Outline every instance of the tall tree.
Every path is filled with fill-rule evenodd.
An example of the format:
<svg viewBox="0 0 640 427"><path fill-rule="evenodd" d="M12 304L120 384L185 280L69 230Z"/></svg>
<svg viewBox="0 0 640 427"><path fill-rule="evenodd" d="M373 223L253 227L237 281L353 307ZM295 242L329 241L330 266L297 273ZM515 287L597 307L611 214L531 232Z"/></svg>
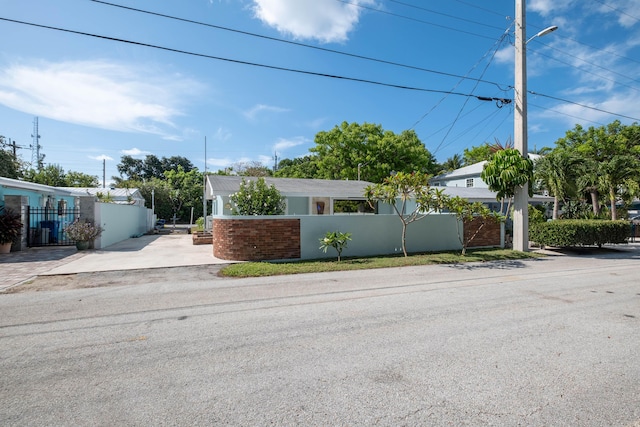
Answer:
<svg viewBox="0 0 640 427"><path fill-rule="evenodd" d="M536 161L534 165L534 178L542 184L554 198L553 219L557 219L559 214L559 201L564 200L567 195L575 191L578 166L582 163L582 159L570 151L562 149L557 149Z"/></svg>
<svg viewBox="0 0 640 427"><path fill-rule="evenodd" d="M13 153L7 150L0 148L0 176L8 178L17 179L21 176L21 165L19 160L14 157ZM4 141L4 137L0 136L0 146Z"/></svg>
<svg viewBox="0 0 640 427"><path fill-rule="evenodd" d="M418 172L431 174L437 172L437 165L435 159L413 131L404 131L400 134L383 130L381 126L367 123L361 124L344 122L329 131L322 131L317 134L315 140L316 145L309 150L316 155L316 163L318 170L316 178L331 179L357 179L359 170L362 181L381 182L393 172Z"/></svg>
<svg viewBox="0 0 640 427"><path fill-rule="evenodd" d="M274 177L299 178L305 178L309 179L318 177L318 173L317 160L316 156L308 155L300 158L290 159L281 159L278 165L278 169L274 173Z"/></svg>
<svg viewBox="0 0 640 427"><path fill-rule="evenodd" d="M627 127L617 120L605 126L584 128L579 125L567 132L564 138L559 139L556 143L558 147L574 150L589 160L586 164L592 168L589 175L597 177L596 186L591 186L591 192L598 192L607 195L611 206L611 219L617 219L617 212L616 205L618 198L618 193L627 180L633 179L637 182L640 175L640 166L638 166L640 157L640 131L637 122Z"/></svg>
<svg viewBox="0 0 640 427"><path fill-rule="evenodd" d="M164 173L167 183L170 188L170 199L173 205L175 215L183 220L190 219L191 210L193 207L194 219L202 216L203 205L202 200L204 196L203 179L203 174L199 172L197 168L191 170L187 172L183 169L181 165L177 165L176 169L165 171Z"/></svg>
<svg viewBox="0 0 640 427"><path fill-rule="evenodd" d="M454 154L454 155L450 157L442 164L442 168L441 168L443 173L450 172L460 168L464 166L464 162L463 157L458 154Z"/></svg>
<svg viewBox="0 0 640 427"><path fill-rule="evenodd" d="M463 154L464 166L468 166L477 163L490 159L493 154L492 150L488 144L485 143L479 146L474 146L470 148L465 148Z"/></svg>

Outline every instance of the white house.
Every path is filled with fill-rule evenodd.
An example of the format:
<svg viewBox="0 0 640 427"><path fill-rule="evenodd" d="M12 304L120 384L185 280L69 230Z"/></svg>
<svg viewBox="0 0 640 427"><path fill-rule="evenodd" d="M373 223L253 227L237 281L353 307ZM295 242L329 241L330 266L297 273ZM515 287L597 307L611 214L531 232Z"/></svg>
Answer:
<svg viewBox="0 0 640 427"><path fill-rule="evenodd" d="M366 187L373 184L367 181L281 178L264 177L265 183L269 186L273 185L285 198L287 215L333 215L339 213L342 209L336 209L342 201L356 202L357 209L354 213L364 213L371 212L364 196ZM242 180L249 181L257 181L258 177L225 176L219 175L207 175L206 184L206 200L212 200L212 216L230 215L234 212L230 196L239 190Z"/></svg>

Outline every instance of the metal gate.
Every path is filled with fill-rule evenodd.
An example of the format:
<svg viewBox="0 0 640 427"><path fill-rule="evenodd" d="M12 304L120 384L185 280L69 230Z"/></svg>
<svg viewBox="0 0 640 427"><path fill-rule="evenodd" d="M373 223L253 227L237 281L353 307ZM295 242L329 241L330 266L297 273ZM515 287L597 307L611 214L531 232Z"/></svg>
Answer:
<svg viewBox="0 0 640 427"><path fill-rule="evenodd" d="M79 208L67 208L66 203L60 201L57 207L28 207L29 229L27 239L27 244L29 247L48 246L63 246L74 245L75 241L70 240L64 231L65 228L79 218Z"/></svg>

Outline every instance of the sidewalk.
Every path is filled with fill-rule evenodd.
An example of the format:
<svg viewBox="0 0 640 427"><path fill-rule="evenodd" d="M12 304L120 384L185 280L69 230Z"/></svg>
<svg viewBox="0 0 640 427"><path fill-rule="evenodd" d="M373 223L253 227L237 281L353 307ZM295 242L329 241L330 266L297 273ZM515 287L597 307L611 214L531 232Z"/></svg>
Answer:
<svg viewBox="0 0 640 427"><path fill-rule="evenodd" d="M55 247L33 248L24 251L11 253L0 257L0 292L37 276L75 274L75 273L187 266L232 263L213 257L212 245L192 245L192 235L184 234L163 234L159 235L145 235L138 238L131 238L100 250L91 250L79 252L73 247Z"/></svg>

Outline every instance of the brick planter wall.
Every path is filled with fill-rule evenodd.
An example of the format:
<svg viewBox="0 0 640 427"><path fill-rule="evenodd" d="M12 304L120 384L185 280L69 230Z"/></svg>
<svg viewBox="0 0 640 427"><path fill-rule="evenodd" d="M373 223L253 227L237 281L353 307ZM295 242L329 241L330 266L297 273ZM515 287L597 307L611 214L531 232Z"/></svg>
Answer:
<svg viewBox="0 0 640 427"><path fill-rule="evenodd" d="M499 247L501 244L500 238L501 234L501 226L499 221L488 219L483 227L480 231L470 243L468 247L491 247L489 246ZM466 240L473 235L481 224L481 220L479 218L475 218L471 221L464 221L464 235Z"/></svg>
<svg viewBox="0 0 640 427"><path fill-rule="evenodd" d="M236 219L213 219L213 254L216 258L229 260L246 261L275 260L282 259L297 259L301 257L300 219L255 219L240 218Z"/></svg>
<svg viewBox="0 0 640 427"><path fill-rule="evenodd" d="M192 234L193 244L193 245L197 245L212 244L213 237L211 232L210 232L199 231Z"/></svg>

